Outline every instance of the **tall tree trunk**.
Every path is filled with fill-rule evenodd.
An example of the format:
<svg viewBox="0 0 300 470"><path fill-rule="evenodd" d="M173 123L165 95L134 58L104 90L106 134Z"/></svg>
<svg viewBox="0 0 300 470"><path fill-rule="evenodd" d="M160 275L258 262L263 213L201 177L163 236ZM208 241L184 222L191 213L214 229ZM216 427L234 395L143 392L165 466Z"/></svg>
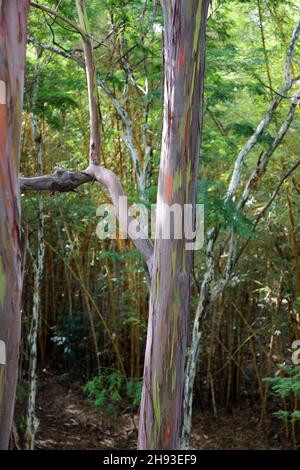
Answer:
<svg viewBox="0 0 300 470"><path fill-rule="evenodd" d="M39 225L38 230L38 246L37 261L34 260L34 276L33 299L33 304L30 331L28 338L30 356L29 375L29 392L27 410L25 444L27 450L33 450L34 446L35 436L40 422L36 416L36 404L37 382L37 346L39 325L41 305L41 285L43 276L45 260L44 227L44 217L42 196L41 195L38 205L38 221Z"/></svg>
<svg viewBox="0 0 300 470"><path fill-rule="evenodd" d="M205 51L205 32L209 0L162 0L164 19L164 50L165 72L164 99L164 123L157 204L156 231L147 340L144 373L144 382L141 406L139 432L139 449L174 449L178 448L182 425L183 409L184 371L188 326L188 317L192 252L186 250L186 240L173 237L169 240L163 239L160 234L165 221L165 205L179 204L183 208L184 204L195 204L195 193L198 167L202 106Z"/></svg>
<svg viewBox="0 0 300 470"><path fill-rule="evenodd" d="M44 212L43 197L39 193L38 198L38 243L36 260L32 257L34 265L34 277L33 300L33 304L30 331L28 339L30 356L29 373L29 392L27 410L27 426L25 440L26 447L29 451L34 449L35 436L37 431L39 422L36 416L37 369L37 346L41 304L41 286L43 275L45 262L44 221ZM35 112L36 103L38 95L40 80L40 64L41 52L36 48L36 69L35 85L33 93L31 118L32 120L32 129L34 141L37 164L37 172L39 176L43 174L43 152L42 133L40 127L40 123Z"/></svg>
<svg viewBox="0 0 300 470"><path fill-rule="evenodd" d="M0 0L0 80L1 88L0 111L0 337L2 353L0 363L0 450L8 447L13 415L17 377L21 320L20 304L21 300L22 276L22 261L20 228L19 179L18 181L19 161L24 75L25 51L29 0Z"/></svg>

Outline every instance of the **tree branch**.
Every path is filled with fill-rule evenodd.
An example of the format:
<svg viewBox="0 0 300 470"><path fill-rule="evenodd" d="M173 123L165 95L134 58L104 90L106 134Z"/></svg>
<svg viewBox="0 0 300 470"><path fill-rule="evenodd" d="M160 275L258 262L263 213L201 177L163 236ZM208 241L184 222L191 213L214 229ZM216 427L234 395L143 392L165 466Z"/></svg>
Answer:
<svg viewBox="0 0 300 470"><path fill-rule="evenodd" d="M78 171L69 171L63 168L58 167L53 174L49 175L40 176L34 177L20 177L20 191L28 191L26 190L38 191L69 192L74 191L77 187L85 183L95 181L95 178L91 175L87 173Z"/></svg>
<svg viewBox="0 0 300 470"><path fill-rule="evenodd" d="M136 175L138 188L142 195L144 190L143 183L143 177L139 162L138 151L135 145L133 135L133 124L128 114L120 102L104 81L100 79L99 75L97 73L97 83L100 88L111 101L117 112L124 126L123 140L130 154L134 170ZM34 38L30 37L29 42L51 52L55 53L67 59L70 59L76 62L81 68L85 69L85 62L78 56L70 51L67 51L42 43Z"/></svg>
<svg viewBox="0 0 300 470"><path fill-rule="evenodd" d="M89 159L90 165L100 165L101 136L100 132L101 124L101 116L100 112L96 70L92 45L90 38L90 32L87 14L84 0L76 0L76 3L80 27L84 31L83 42L87 83L89 103L90 124L90 150Z"/></svg>
<svg viewBox="0 0 300 470"><path fill-rule="evenodd" d="M48 13L49 14L56 17L56 18L60 19L68 24L78 33L83 37L85 37L85 32L79 27L77 23L62 14L55 10L47 6L39 4L33 1L30 1L30 5L36 8Z"/></svg>
<svg viewBox="0 0 300 470"><path fill-rule="evenodd" d="M267 203L265 204L256 217L252 230L252 233L254 233L256 229L259 222L266 213L274 201L278 194L283 184L300 166L300 160L299 160L282 176L276 188L272 194L271 197ZM249 236L246 241L240 248L234 261L235 266L247 246L251 238Z"/></svg>
<svg viewBox="0 0 300 470"><path fill-rule="evenodd" d="M227 193L227 198L228 200L234 197L240 181L243 165L249 153L256 144L258 140L270 122L274 112L288 91L293 86L293 81L291 77L291 63L295 48L300 32L300 20L294 29L289 47L287 53L285 64L285 78L284 83L278 94L276 96L271 103L265 115L252 135L245 144L239 153L235 162L235 165L231 179Z"/></svg>
<svg viewBox="0 0 300 470"><path fill-rule="evenodd" d="M128 228L128 234L137 248L144 258L147 264L150 275L152 270L153 247L149 239L147 234L144 233L137 220L125 214L121 214L120 209L120 198L125 196L122 186L118 177L111 171L105 168L100 165L101 121L97 83L98 79L95 66L92 46L90 38L88 19L84 0L76 0L77 9L80 26L82 33L85 61L83 64L86 70L87 82L89 101L90 125L90 144L89 167L83 172L70 172L59 167L54 174L43 177L27 178L20 178L21 189L46 190L65 192L72 191L81 184L92 181L97 181L105 187L108 191L113 204L116 216L119 220L126 215ZM64 52L63 56L69 56L68 52ZM141 237L137 239L137 231Z"/></svg>
<svg viewBox="0 0 300 470"><path fill-rule="evenodd" d="M291 84L292 82L292 59L294 54L295 48L300 32L300 20L295 27L295 28L293 32L291 41L288 50L285 65L285 82Z"/></svg>
<svg viewBox="0 0 300 470"><path fill-rule="evenodd" d="M300 101L300 92L298 91L292 98L292 102L290 106L288 114L285 120L281 126L275 138L269 148L259 157L255 168L246 184L244 189L240 200L238 204L238 208L240 209L244 207L248 199L251 188L255 186L258 181L265 172L267 168L270 159L275 151L281 144L293 121L295 113Z"/></svg>
<svg viewBox="0 0 300 470"><path fill-rule="evenodd" d="M67 192L73 192L79 185L96 181L107 189L115 210L116 217L120 220L120 209L119 198L126 196L119 179L113 172L103 167L94 165L90 165L85 171L69 171L60 167L55 170L54 174L35 177L20 177L20 190L25 191L29 190L36 191ZM138 250L144 258L151 276L152 266L153 246L145 233L139 228L140 238L136 238L137 229L139 226L137 220L132 217L128 216L128 234Z"/></svg>

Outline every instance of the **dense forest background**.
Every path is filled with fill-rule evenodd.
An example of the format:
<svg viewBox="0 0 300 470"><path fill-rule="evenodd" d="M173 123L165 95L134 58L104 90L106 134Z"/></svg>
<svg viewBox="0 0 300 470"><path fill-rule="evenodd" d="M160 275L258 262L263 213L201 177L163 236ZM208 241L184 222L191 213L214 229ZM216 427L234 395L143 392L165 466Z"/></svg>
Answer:
<svg viewBox="0 0 300 470"><path fill-rule="evenodd" d="M229 256L226 249L234 232L237 254L226 283L200 320L202 333L194 392L194 421L192 444L195 448L275 448L299 446L299 368L292 364L292 343L300 337L300 287L299 150L299 104L296 100L287 133L278 147L271 147L286 120L297 89L297 81L281 95L287 51L300 11L300 1L247 0L212 1L207 27L205 106L197 194L197 200L205 206L205 247L194 255L190 319L191 331L201 292L201 284L207 269L207 244L213 227L219 227L217 243L214 247L214 278L223 280ZM110 200L96 184L82 187L70 194L22 192L22 228L28 239L23 296L22 350L14 433L16 446L21 446L26 429L26 412L32 354L29 338L34 309L38 308L38 370L37 413L40 423L37 433L37 448L79 447L81 438L86 447L132 446L140 398L149 303L149 279L142 258L129 240L99 240L96 234L98 206ZM104 164L119 175L130 202L156 203L162 124L162 39L163 19L159 2L147 0L92 0L86 2L94 44L103 125L102 156ZM21 162L21 175L51 174L55 168L85 168L89 147L89 120L85 73L80 38L67 24L45 11L31 7L30 15ZM277 97L280 101L273 111L270 123L259 136L244 165L238 200L260 157L272 150L267 168L251 185L251 192L244 207L239 207L225 196L237 156ZM41 2L77 22L73 1L49 1ZM124 427L122 442L113 442L114 431L104 440L96 421ZM292 63L293 79L299 74L299 44ZM56 441L60 422L50 414L62 416L62 441ZM64 414L70 399L74 401L74 416ZM84 405L85 422L83 426L75 412ZM97 431L96 437L89 443L88 436ZM78 435L78 426L82 426L84 437ZM74 431L78 439L72 442Z"/></svg>

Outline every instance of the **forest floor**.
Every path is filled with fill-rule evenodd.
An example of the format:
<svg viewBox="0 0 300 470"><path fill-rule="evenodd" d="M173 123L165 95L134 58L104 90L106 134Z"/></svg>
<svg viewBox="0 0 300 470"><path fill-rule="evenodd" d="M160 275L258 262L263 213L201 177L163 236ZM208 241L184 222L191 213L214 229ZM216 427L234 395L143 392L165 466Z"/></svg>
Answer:
<svg viewBox="0 0 300 470"><path fill-rule="evenodd" d="M84 449L113 450L136 449L138 419L136 415L126 412L114 415L110 415L95 408L92 401L88 398L79 384L62 381L60 377L53 374L44 374L40 379L37 400L37 415L40 423L36 438L36 449L79 450ZM239 407L233 408L230 413L224 410L219 412L218 416L214 417L210 411L195 412L191 444L191 449L281 449L280 428L272 426L268 433L264 427L259 426L259 410L246 404ZM24 405L20 401L17 405L17 417L24 414Z"/></svg>

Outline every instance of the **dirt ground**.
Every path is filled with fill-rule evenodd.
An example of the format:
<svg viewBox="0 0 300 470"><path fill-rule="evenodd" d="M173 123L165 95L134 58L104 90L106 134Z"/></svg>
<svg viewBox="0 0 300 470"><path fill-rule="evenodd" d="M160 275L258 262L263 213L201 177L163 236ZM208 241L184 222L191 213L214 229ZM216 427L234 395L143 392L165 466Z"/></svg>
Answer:
<svg viewBox="0 0 300 470"><path fill-rule="evenodd" d="M137 415L133 415L125 411L120 414L111 416L96 409L79 384L62 382L56 375L48 374L43 376L39 386L37 397L37 415L40 423L36 438L36 449L79 450L87 449L110 450L135 449L137 440L137 430L138 420ZM276 431L273 425L267 430L259 425L259 410L245 405L234 409L230 412L222 410L216 418L209 411L195 412L191 443L191 449L282 449L279 426ZM16 447L22 447L19 431L15 439ZM17 419L22 413L23 406L19 403L17 410ZM17 420L15 426L19 428Z"/></svg>

